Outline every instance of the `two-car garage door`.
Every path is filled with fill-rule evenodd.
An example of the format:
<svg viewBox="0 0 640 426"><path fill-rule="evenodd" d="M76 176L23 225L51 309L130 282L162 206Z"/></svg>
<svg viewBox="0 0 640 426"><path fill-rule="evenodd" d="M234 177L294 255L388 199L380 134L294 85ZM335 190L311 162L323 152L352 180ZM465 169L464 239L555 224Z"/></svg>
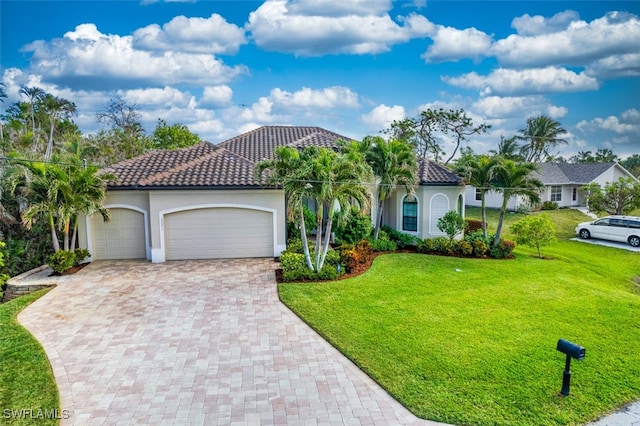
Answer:
<svg viewBox="0 0 640 426"><path fill-rule="evenodd" d="M272 257L274 253L274 247L273 216L271 212L239 208L216 207L181 211L164 215L164 226L166 260L234 258L261 257Z"/></svg>

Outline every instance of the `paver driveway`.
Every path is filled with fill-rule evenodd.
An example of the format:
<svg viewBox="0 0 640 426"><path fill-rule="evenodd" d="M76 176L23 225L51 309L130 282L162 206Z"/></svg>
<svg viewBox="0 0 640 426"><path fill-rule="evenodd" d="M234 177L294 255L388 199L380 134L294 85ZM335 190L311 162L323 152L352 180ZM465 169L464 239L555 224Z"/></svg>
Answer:
<svg viewBox="0 0 640 426"><path fill-rule="evenodd" d="M61 395L61 408L72 416L61 424L207 424L265 424L381 424L436 424L417 419L278 301L273 271L277 264L268 259L249 260L189 261L160 264L126 261L96 262L60 283L58 287L25 309L18 318L43 345L51 361Z"/></svg>

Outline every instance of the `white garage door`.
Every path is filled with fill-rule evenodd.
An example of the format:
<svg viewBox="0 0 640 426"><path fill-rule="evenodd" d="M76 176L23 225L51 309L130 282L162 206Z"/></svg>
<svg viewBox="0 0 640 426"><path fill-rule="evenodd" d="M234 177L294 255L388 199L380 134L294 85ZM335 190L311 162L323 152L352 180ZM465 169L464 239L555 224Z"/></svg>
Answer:
<svg viewBox="0 0 640 426"><path fill-rule="evenodd" d="M270 257L274 256L273 241L273 218L271 213L262 211L236 208L209 208L184 211L165 215L164 224L166 255L167 260L234 258L263 257Z"/></svg>
<svg viewBox="0 0 640 426"><path fill-rule="evenodd" d="M111 208L111 221L106 223L99 214L92 217L93 240L92 249L94 259L146 259L145 229L144 224L144 215L140 212L134 210L118 208Z"/></svg>

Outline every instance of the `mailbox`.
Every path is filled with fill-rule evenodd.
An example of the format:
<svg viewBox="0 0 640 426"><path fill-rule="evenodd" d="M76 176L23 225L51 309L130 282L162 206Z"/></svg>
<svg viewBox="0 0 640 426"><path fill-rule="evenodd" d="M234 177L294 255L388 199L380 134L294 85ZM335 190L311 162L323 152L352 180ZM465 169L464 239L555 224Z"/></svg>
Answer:
<svg viewBox="0 0 640 426"><path fill-rule="evenodd" d="M563 380L561 392L561 395L566 396L570 395L570 384L571 374L570 367L571 359L573 358L577 360L583 360L585 357L586 349L578 345L562 338L558 340L556 349L566 355L565 369L563 375Z"/></svg>
<svg viewBox="0 0 640 426"><path fill-rule="evenodd" d="M557 350L577 360L581 360L585 358L586 349L576 344L564 339L559 339L557 345Z"/></svg>

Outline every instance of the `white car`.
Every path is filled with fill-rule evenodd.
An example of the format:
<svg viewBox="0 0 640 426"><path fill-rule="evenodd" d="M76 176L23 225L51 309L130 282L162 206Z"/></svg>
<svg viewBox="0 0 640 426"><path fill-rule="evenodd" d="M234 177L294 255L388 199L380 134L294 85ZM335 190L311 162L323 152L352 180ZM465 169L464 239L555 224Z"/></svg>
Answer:
<svg viewBox="0 0 640 426"><path fill-rule="evenodd" d="M576 227L575 232L583 239L595 238L614 241L625 242L629 243L632 247L640 247L640 217L632 216L624 216L614 215L601 218L594 221L581 223Z"/></svg>

